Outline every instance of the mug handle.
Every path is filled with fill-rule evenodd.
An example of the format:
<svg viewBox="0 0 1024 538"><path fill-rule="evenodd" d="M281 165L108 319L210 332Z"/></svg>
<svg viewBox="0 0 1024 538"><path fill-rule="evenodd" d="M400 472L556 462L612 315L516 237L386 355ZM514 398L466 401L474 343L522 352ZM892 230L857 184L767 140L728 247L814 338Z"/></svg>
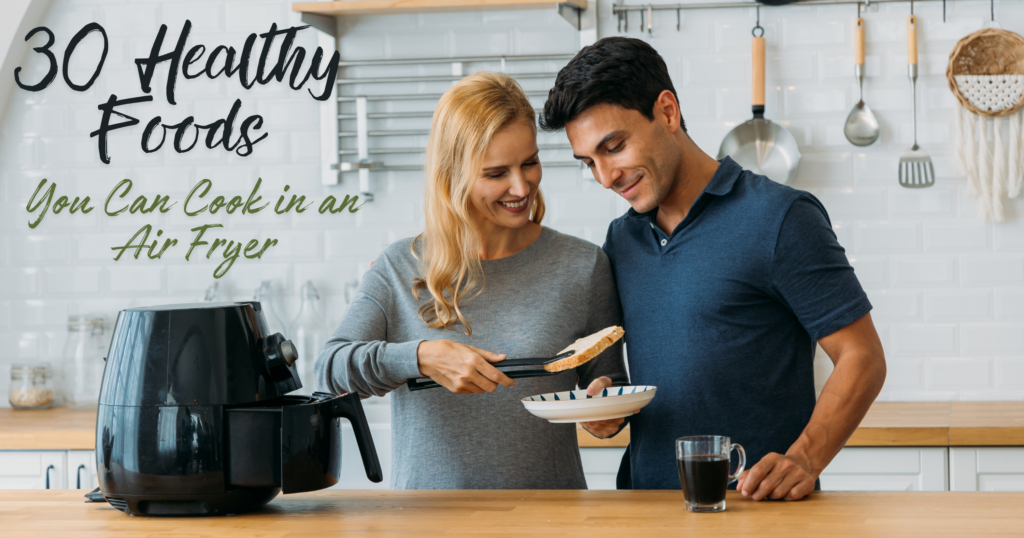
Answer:
<svg viewBox="0 0 1024 538"><path fill-rule="evenodd" d="M729 476L729 484L737 481L738 477L745 469L746 457L744 448L740 444L734 443L730 445L730 451L735 450L738 452L739 460L737 471Z"/></svg>

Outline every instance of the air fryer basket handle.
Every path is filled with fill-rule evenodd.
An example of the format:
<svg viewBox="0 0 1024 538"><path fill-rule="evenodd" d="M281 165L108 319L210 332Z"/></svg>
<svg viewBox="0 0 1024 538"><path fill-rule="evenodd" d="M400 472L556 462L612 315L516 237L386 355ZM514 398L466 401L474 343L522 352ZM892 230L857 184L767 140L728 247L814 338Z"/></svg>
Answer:
<svg viewBox="0 0 1024 538"><path fill-rule="evenodd" d="M358 394L350 392L332 399L332 413L335 418L345 418L349 420L353 429L367 477L370 481L378 483L383 480L382 471L372 437Z"/></svg>

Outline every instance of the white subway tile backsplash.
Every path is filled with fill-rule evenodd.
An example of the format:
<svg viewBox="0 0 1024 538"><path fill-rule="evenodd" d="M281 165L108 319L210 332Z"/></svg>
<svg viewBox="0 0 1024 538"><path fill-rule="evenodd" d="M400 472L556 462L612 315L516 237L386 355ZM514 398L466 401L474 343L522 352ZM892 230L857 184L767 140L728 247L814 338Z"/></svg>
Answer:
<svg viewBox="0 0 1024 538"><path fill-rule="evenodd" d="M900 287L922 287L953 286L957 284L957 257L953 255L928 255L924 256L894 256L895 278L895 284Z"/></svg>
<svg viewBox="0 0 1024 538"><path fill-rule="evenodd" d="M995 291L995 304L996 318L999 320L1005 320L1024 319L1024 289L1014 288L997 288Z"/></svg>
<svg viewBox="0 0 1024 538"><path fill-rule="evenodd" d="M873 307L872 314L873 318L882 321L919 321L923 319L923 293L919 291L891 290L877 290L867 289L866 292Z"/></svg>
<svg viewBox="0 0 1024 538"><path fill-rule="evenodd" d="M34 264L59 263L66 261L68 257L67 239L63 236L57 235L31 235L18 238L12 238L8 241L10 262L20 265Z"/></svg>
<svg viewBox="0 0 1024 538"><path fill-rule="evenodd" d="M993 228L995 251L1021 252L1024 251L1024 223L1015 222L994 223Z"/></svg>
<svg viewBox="0 0 1024 538"><path fill-rule="evenodd" d="M890 264L889 257L883 256L850 256L847 248L848 259L850 263L854 268L856 276L863 287L868 288L883 288L888 286L890 281Z"/></svg>
<svg viewBox="0 0 1024 538"><path fill-rule="evenodd" d="M822 46L844 44L847 31L850 25L842 22L835 21L797 20L786 22L782 28L786 48L808 49Z"/></svg>
<svg viewBox="0 0 1024 538"><path fill-rule="evenodd" d="M809 81L814 79L815 57L814 53L808 52L787 52L787 54L779 56L770 61L766 69L771 71L776 79L783 79L787 81Z"/></svg>
<svg viewBox="0 0 1024 538"><path fill-rule="evenodd" d="M861 219L884 218L886 211L884 190L877 188L864 187L855 189L816 189L811 191L824 205L829 216L833 221L857 218ZM848 171L849 167L843 169Z"/></svg>
<svg viewBox="0 0 1024 538"><path fill-rule="evenodd" d="M880 394L878 401L894 401L917 402L934 402L955 400L958 396L958 391L929 389L931 390L898 390ZM886 399L882 400L883 395Z"/></svg>
<svg viewBox="0 0 1024 538"><path fill-rule="evenodd" d="M925 223L924 228L924 244L926 252L959 252L982 251L989 249L989 235L990 225L985 223Z"/></svg>
<svg viewBox="0 0 1024 538"><path fill-rule="evenodd" d="M941 356L956 355L958 350L957 339L957 327L953 324L939 324L893 324L891 331L891 352L895 355L914 355Z"/></svg>
<svg viewBox="0 0 1024 538"><path fill-rule="evenodd" d="M847 79L852 82L856 81L854 67L854 56L851 54L818 54L820 71L822 79ZM880 56L868 54L865 58L864 72L865 74L865 85L867 86L870 80L881 75L881 60Z"/></svg>
<svg viewBox="0 0 1024 538"><path fill-rule="evenodd" d="M787 87L784 93L786 110L787 115L796 115L800 117L832 113L840 113L848 109L847 91L836 89L814 89L802 86L795 87Z"/></svg>
<svg viewBox="0 0 1024 538"><path fill-rule="evenodd" d="M996 384L999 389L1024 389L1024 356L1016 357L999 358L995 359L995 374Z"/></svg>
<svg viewBox="0 0 1024 538"><path fill-rule="evenodd" d="M892 187L898 179L898 166L899 154L866 153L857 151L853 154L854 168L854 179L857 184L875 185Z"/></svg>
<svg viewBox="0 0 1024 538"><path fill-rule="evenodd" d="M950 289L946 290L927 290L924 296L926 320L931 321L984 320L992 319L993 306L992 291L985 289Z"/></svg>
<svg viewBox="0 0 1024 538"><path fill-rule="evenodd" d="M1024 322L1016 323L1002 323L966 324L962 325L962 349L965 354L979 354L1020 355L1024 354Z"/></svg>
<svg viewBox="0 0 1024 538"><path fill-rule="evenodd" d="M682 63L684 76L683 83L688 88L692 86L703 87L719 87L723 85L742 85L748 83L750 74L749 57L738 54L716 54L712 55L701 55L685 58ZM677 84L677 90L681 89Z"/></svg>
<svg viewBox="0 0 1024 538"><path fill-rule="evenodd" d="M325 260L330 262L347 261L369 262L375 260L382 250L389 244L386 233L369 230L327 230L325 234L326 245Z"/></svg>
<svg viewBox="0 0 1024 538"><path fill-rule="evenodd" d="M278 263L264 263L237 263L231 270L229 274L232 288L238 295L251 297L264 280L271 280L274 289L284 291L293 289L292 266L288 264ZM213 268L211 264L209 282L213 282Z"/></svg>
<svg viewBox="0 0 1024 538"><path fill-rule="evenodd" d="M12 295L16 296L35 295L39 290L39 270L35 268L0 268L0 294L7 296Z"/></svg>
<svg viewBox="0 0 1024 538"><path fill-rule="evenodd" d="M853 178L852 155L846 151L837 153L821 153L802 155L801 164L796 177L792 184L795 188L806 189L815 186L846 187L852 183ZM844 188L835 194L858 194L862 191L856 191L848 188ZM877 190L866 189L869 194L877 194ZM832 211L830 206L826 203L826 209L831 216Z"/></svg>
<svg viewBox="0 0 1024 538"><path fill-rule="evenodd" d="M992 373L993 364L991 359L930 359L927 364L929 388L958 388L981 388L993 386Z"/></svg>
<svg viewBox="0 0 1024 538"><path fill-rule="evenodd" d="M890 213L893 217L918 219L927 218L950 218L956 215L956 190L936 186L926 189L910 189L896 188L890 189L890 198L889 203ZM894 165L890 176L892 182L898 182L898 168Z"/></svg>
<svg viewBox="0 0 1024 538"><path fill-rule="evenodd" d="M197 3L161 3L161 23L168 26L168 34L177 38L185 21L189 19L192 23L192 35L208 33L216 33L224 30L224 6L213 2L201 2ZM247 32L261 33L269 30L269 24L264 28L248 28ZM234 44L237 48L241 48L241 42Z"/></svg>
<svg viewBox="0 0 1024 538"><path fill-rule="evenodd" d="M918 389L924 388L925 370L924 365L925 359L903 358L887 358L886 363L886 379L883 387L883 391Z"/></svg>
<svg viewBox="0 0 1024 538"><path fill-rule="evenodd" d="M66 326L68 311L68 304L63 301L34 299L23 301L16 301L11 304L12 318L14 328L29 330L50 327L61 327Z"/></svg>
<svg viewBox="0 0 1024 538"><path fill-rule="evenodd" d="M980 285L993 285L1020 284L1024 283L1024 254L1018 255L962 255L961 260L962 283L967 286Z"/></svg>
<svg viewBox="0 0 1024 538"><path fill-rule="evenodd" d="M105 267L106 279L106 290L117 293L154 293L163 291L163 284L165 267L152 260L143 260L141 256L139 260L129 259L120 261L117 265Z"/></svg>
<svg viewBox="0 0 1024 538"><path fill-rule="evenodd" d="M855 230L855 248L857 253L907 253L920 251L920 224L911 222L862 222Z"/></svg>
<svg viewBox="0 0 1024 538"><path fill-rule="evenodd" d="M101 292L101 282L102 268L97 266L78 265L63 267L47 267L42 270L43 280L43 289L47 295L85 294Z"/></svg>
<svg viewBox="0 0 1024 538"><path fill-rule="evenodd" d="M959 397L959 401L998 401L1002 402L1009 401L1019 401L1024 400L1024 390L1009 391L1005 390L973 390L961 391Z"/></svg>
<svg viewBox="0 0 1024 538"><path fill-rule="evenodd" d="M192 262L183 261L193 226L209 223L225 224L215 235L235 240L272 237L281 241L260 261L240 259L219 282L223 298L249 299L261 279L272 279L287 315L295 313L299 285L309 279L321 290L329 323L335 325L345 310L344 284L362 274L389 242L418 233L423 227L421 172L371 173L376 199L351 215L277 214L184 216L178 207L165 215L105 217L102 200L121 177L136 181L130 196L168 194L180 199L203 177L216 183L210 195L248 195L256 178L263 177L262 196L273 203L284 187L315 200L357 192L353 174L331 189L319 185L319 103L281 83L242 90L235 79L177 81L178 106L163 102L166 63L156 69L153 106L125 108L145 121L157 113L172 122L193 114L202 123L222 116L237 97L243 100L243 114L263 114L268 137L250 158L203 148L181 155L163 150L146 156L138 151L138 126L111 134L112 165L99 164L95 137L97 103L138 83L133 59L148 54L156 24L166 23L172 43L187 17L195 25L190 44L242 46L246 34L300 23L299 17L280 1L128 2L98 6L97 0L67 0L48 13L46 24L66 40L89 19L105 25L112 45L103 74L89 92L72 92L59 79L43 93L16 92L0 127L0 373L13 360L60 357L66 310L103 312L112 317L128 306L197 300L214 280L212 273L223 257L194 253ZM952 2L950 18L942 23L939 3L921 3L921 74L918 91L918 139L933 157L939 182L931 189L911 190L897 186L897 162L911 139L910 91L905 68L906 6L886 4L868 13L865 99L881 120L881 140L860 149L847 143L841 125L858 96L852 66L852 23L845 7L788 7L760 11L767 42L767 116L790 130L804 155L793 188L809 190L825 204L837 236L875 308L874 317L890 366L881 400L1019 399L1024 396L1024 355L1015 331L1024 333L1024 200L1007 201L1007 223L985 224L978 221L977 199L967 195L953 150L953 99L944 77L950 46L987 21L987 2ZM679 33L672 12L655 12L653 34L640 33L634 12L628 32L617 32L608 0L599 0L599 36L620 35L643 38L659 51L669 67L693 141L712 156L731 127L750 118L750 33L755 10L684 10ZM552 11L495 11L473 13L344 17L338 24L343 60L489 55L575 53L580 35ZM550 204L546 225L601 244L608 222L626 210L624 202L571 168L548 168L543 185ZM90 196L97 209L88 215L49 215L39 229L28 230L25 203L42 176L58 183L58 194ZM130 252L114 263L112 247L125 243L146 222L180 240L162 260L134 259ZM339 77L448 73L449 65L343 68ZM1003 28L1023 27L1024 9L1004 1L996 10ZM428 119L377 121L371 128L428 129ZM37 80L47 67L38 55L28 55L24 72ZM518 72L554 71L561 61L511 65ZM376 147L424 144L426 136L396 140L370 140ZM307 63L319 37L313 30L304 30L295 43L307 47ZM410 101L371 111L422 110L425 103ZM528 90L545 92L551 79L522 80ZM404 88L429 93L444 91L448 82ZM344 92L370 94L382 88L346 84ZM543 135L544 143L565 144L565 134ZM80 54L93 54L97 39L83 41ZM565 160L568 152L545 152L543 159ZM389 164L413 163L400 156L381 156ZM89 74L72 69L76 81ZM531 99L539 110L544 98Z"/></svg>

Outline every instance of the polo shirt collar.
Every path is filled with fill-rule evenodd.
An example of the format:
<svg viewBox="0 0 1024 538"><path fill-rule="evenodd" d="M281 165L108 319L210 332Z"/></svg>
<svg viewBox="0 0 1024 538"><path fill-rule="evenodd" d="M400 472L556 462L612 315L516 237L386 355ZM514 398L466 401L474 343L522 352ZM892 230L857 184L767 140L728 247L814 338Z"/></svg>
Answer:
<svg viewBox="0 0 1024 538"><path fill-rule="evenodd" d="M738 178L743 171L742 167L728 156L726 156L719 161L720 165L716 170L711 180L705 188L703 192L715 196L723 196L731 192ZM657 212L657 207L649 212L641 214L630 208L627 212L628 218L635 218L653 222Z"/></svg>

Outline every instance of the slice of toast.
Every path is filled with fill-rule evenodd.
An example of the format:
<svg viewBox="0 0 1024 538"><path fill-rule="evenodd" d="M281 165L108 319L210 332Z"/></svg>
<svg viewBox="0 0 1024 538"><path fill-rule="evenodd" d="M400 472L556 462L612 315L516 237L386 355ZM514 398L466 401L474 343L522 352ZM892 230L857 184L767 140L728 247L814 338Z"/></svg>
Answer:
<svg viewBox="0 0 1024 538"><path fill-rule="evenodd" d="M621 338L624 334L624 328L617 326L612 326L578 340L558 353L560 355L569 351L574 351L572 356L544 365L544 369L549 372L557 372L578 367L592 359Z"/></svg>

